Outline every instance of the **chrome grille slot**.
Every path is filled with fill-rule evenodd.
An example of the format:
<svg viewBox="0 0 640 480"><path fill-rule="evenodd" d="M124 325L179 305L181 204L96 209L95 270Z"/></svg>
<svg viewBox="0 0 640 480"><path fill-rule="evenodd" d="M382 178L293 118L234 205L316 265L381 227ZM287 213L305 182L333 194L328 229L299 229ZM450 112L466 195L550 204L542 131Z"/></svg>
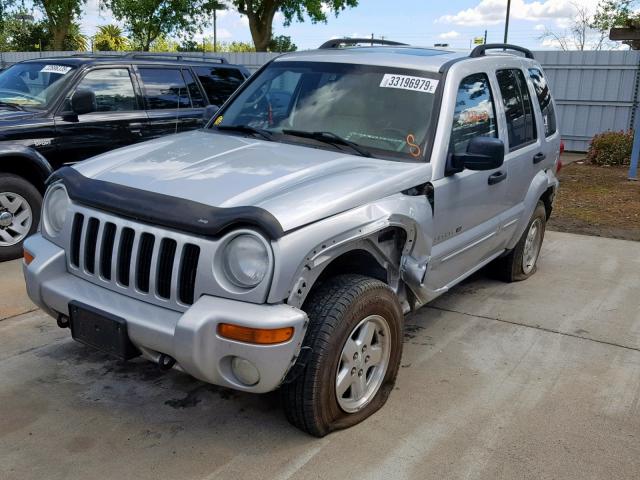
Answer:
<svg viewBox="0 0 640 480"><path fill-rule="evenodd" d="M86 235L84 245L84 261L86 272L93 274L95 273L95 261L96 247L98 236L99 222L97 218L90 218L88 222Z"/></svg>
<svg viewBox="0 0 640 480"><path fill-rule="evenodd" d="M156 292L158 296L165 299L169 299L171 294L171 285L173 266L174 265L177 243L174 239L164 238L161 242L160 247L156 280Z"/></svg>
<svg viewBox="0 0 640 480"><path fill-rule="evenodd" d="M185 244L183 248L179 276L179 300L185 304L192 304L194 301L194 294L195 280L200 252L200 248L196 245L192 244Z"/></svg>
<svg viewBox="0 0 640 480"><path fill-rule="evenodd" d="M76 213L73 221L71 234L70 257L70 261L73 266L79 268L81 244L81 239L83 228L84 221L84 217L81 213Z"/></svg>
<svg viewBox="0 0 640 480"><path fill-rule="evenodd" d="M210 257L203 258L202 247L198 243L215 245L214 241L202 239L121 218L76 205L73 214L73 221L69 239L68 269L72 273L96 284L139 299L178 310L183 310L193 303L200 294L196 286L198 282L198 266L201 261L211 262Z"/></svg>
<svg viewBox="0 0 640 480"><path fill-rule="evenodd" d="M124 286L129 286L132 252L133 254L133 246L135 234L133 228L125 227L122 231L120 239L120 243L118 252L117 273L117 278L119 283Z"/></svg>
<svg viewBox="0 0 640 480"><path fill-rule="evenodd" d="M112 276L112 260L114 244L115 240L116 228L115 224L111 222L107 222L104 227L102 239L102 246L100 254L100 273L104 279L111 280Z"/></svg>
<svg viewBox="0 0 640 480"><path fill-rule="evenodd" d="M139 290L145 293L149 292L150 275L154 244L155 240L154 236L149 233L143 233L140 241L137 259L136 276L136 285Z"/></svg>

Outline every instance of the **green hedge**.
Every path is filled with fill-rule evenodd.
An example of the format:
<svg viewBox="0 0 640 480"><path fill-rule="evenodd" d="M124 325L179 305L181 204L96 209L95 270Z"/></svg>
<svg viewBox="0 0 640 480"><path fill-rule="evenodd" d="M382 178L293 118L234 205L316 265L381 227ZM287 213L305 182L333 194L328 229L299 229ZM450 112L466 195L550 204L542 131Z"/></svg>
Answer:
<svg viewBox="0 0 640 480"><path fill-rule="evenodd" d="M631 156L633 141L633 131L629 130L627 131L609 131L598 134L593 137L590 143L587 155L587 159L589 163L602 166L629 165Z"/></svg>

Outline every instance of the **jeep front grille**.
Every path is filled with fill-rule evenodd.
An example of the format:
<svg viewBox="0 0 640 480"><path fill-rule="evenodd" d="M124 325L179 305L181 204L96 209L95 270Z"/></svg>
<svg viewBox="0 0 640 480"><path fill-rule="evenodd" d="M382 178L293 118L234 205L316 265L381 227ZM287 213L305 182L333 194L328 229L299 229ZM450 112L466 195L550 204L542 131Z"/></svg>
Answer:
<svg viewBox="0 0 640 480"><path fill-rule="evenodd" d="M83 213L76 212L73 219L69 247L69 262L72 272L108 287L139 297L146 297L154 303L164 300L175 304L188 306L194 303L196 278L201 248L194 243L183 241L179 242L158 228L133 223L129 221L121 221L116 217L111 217L87 211Z"/></svg>

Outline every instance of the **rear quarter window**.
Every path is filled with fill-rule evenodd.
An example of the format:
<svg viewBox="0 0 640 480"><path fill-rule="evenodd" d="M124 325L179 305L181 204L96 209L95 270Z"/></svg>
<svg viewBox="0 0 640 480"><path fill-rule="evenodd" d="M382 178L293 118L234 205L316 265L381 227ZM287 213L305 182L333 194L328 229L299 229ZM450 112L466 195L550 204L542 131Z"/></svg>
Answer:
<svg viewBox="0 0 640 480"><path fill-rule="evenodd" d="M534 68L530 68L528 71L536 93L537 98L541 111L544 123L545 137L549 137L555 133L557 129L556 116L551 94L545 77L540 69Z"/></svg>
<svg viewBox="0 0 640 480"><path fill-rule="evenodd" d="M244 75L238 70L234 68L200 66L196 66L194 69L206 93L210 103L213 105L221 106L245 80Z"/></svg>

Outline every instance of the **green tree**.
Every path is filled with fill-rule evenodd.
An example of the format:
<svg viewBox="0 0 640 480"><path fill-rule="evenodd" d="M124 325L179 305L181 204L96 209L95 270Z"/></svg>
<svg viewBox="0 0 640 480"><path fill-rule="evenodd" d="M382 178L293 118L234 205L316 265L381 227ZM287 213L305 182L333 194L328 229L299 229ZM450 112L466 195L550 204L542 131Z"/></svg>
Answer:
<svg viewBox="0 0 640 480"><path fill-rule="evenodd" d="M592 27L604 34L608 34L611 28L617 27L640 28L640 14L634 11L635 7L638 2L635 0L601 0L598 6L592 22ZM635 40L621 42L628 45L635 49L640 49L640 41Z"/></svg>
<svg viewBox="0 0 640 480"><path fill-rule="evenodd" d="M170 39L163 35L154 40L150 46L149 51L154 52L164 53L169 52L176 52L178 49L178 43Z"/></svg>
<svg viewBox="0 0 640 480"><path fill-rule="evenodd" d="M177 47L177 51L182 52L201 52L202 50L202 45L199 43L193 40L183 40L181 44Z"/></svg>
<svg viewBox="0 0 640 480"><path fill-rule="evenodd" d="M77 22L73 22L69 27L67 34L65 37L62 47L63 50L82 51L88 51L88 37L81 33L80 26Z"/></svg>
<svg viewBox="0 0 640 480"><path fill-rule="evenodd" d="M34 5L40 9L45 14L48 27L52 37L52 48L55 50L63 50L66 37L73 28L73 24L75 19L79 18L82 12L82 7L87 0L34 0Z"/></svg>
<svg viewBox="0 0 640 480"><path fill-rule="evenodd" d="M333 13L337 16L342 11L349 7L354 7L358 5L358 0L331 0L325 3L319 0L230 0L238 12L247 16L253 41L257 51L266 51L272 38L272 25L275 14L280 11L283 15L285 27L295 20L303 22L307 15L312 23L327 22L329 13Z"/></svg>
<svg viewBox="0 0 640 480"><path fill-rule="evenodd" d="M269 43L268 48L269 52L292 52L297 50L297 46L292 42L291 37L283 35L273 37Z"/></svg>
<svg viewBox="0 0 640 480"><path fill-rule="evenodd" d="M154 41L162 37L168 37L180 34L193 34L201 27L209 23L210 7L211 0L102 0L101 5L103 9L109 9L117 20L124 22L135 44L145 51L149 51Z"/></svg>
<svg viewBox="0 0 640 480"><path fill-rule="evenodd" d="M38 51L41 44L43 49L46 49L49 45L50 34L47 28L47 24L42 21L25 20L19 16L25 15L25 11L20 10L12 14L6 16L4 23L4 29L3 48L7 50L18 51Z"/></svg>
<svg viewBox="0 0 640 480"><path fill-rule="evenodd" d="M233 41L234 42L220 44L219 52L240 53L254 52L256 51L255 47L251 44L247 42L243 42Z"/></svg>
<svg viewBox="0 0 640 480"><path fill-rule="evenodd" d="M118 25L112 24L100 26L94 38L94 48L99 51L123 51L128 49L129 43L122 30Z"/></svg>

